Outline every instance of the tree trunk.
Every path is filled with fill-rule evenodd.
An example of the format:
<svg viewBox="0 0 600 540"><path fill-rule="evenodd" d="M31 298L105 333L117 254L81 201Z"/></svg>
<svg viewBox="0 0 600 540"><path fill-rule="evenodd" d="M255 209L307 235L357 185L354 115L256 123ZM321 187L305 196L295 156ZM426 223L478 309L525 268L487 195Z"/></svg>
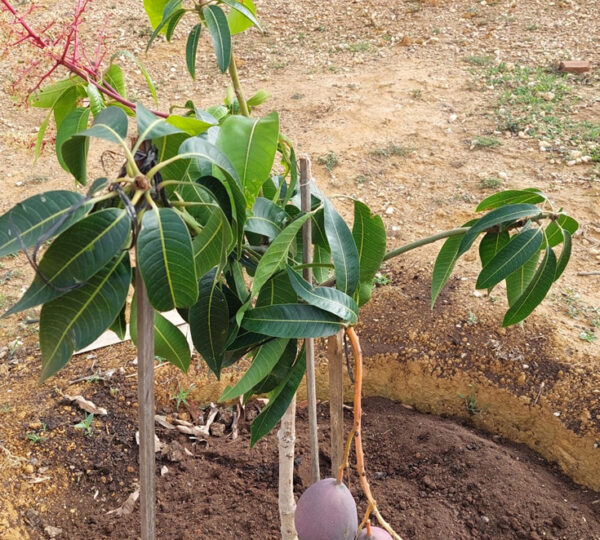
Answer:
<svg viewBox="0 0 600 540"><path fill-rule="evenodd" d="M279 454L279 508L281 524L281 536L282 540L298 540L294 522L296 505L293 490L294 459L295 447L295 425L296 399L295 395L287 410L281 420L280 428L278 432Z"/></svg>

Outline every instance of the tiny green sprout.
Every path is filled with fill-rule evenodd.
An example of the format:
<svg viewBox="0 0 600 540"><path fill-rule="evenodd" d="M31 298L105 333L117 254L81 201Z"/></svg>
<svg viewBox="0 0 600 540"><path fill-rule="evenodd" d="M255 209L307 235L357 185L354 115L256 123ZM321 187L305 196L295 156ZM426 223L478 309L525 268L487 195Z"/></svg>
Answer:
<svg viewBox="0 0 600 540"><path fill-rule="evenodd" d="M74 425L74 428L84 430L87 436L92 436L93 432L92 423L93 423L94 415L93 413L89 413L84 420Z"/></svg>
<svg viewBox="0 0 600 540"><path fill-rule="evenodd" d="M468 324L472 325L477 324L478 320L477 316L470 310L469 311L467 321Z"/></svg>
<svg viewBox="0 0 600 540"><path fill-rule="evenodd" d="M585 330L579 334L579 338L589 343L592 343L596 341L597 337L594 333L593 331Z"/></svg>
<svg viewBox="0 0 600 540"><path fill-rule="evenodd" d="M389 276L380 272L377 272L374 277L373 282L375 286L384 286L389 284L393 281L392 280Z"/></svg>
<svg viewBox="0 0 600 540"><path fill-rule="evenodd" d="M115 387L111 387L109 391L110 391L111 396L116 396L120 392L119 388Z"/></svg>
<svg viewBox="0 0 600 540"><path fill-rule="evenodd" d="M330 152L325 155L321 156L317 159L318 163L324 166L330 172L337 166L339 162L339 158L335 152Z"/></svg>
<svg viewBox="0 0 600 540"><path fill-rule="evenodd" d="M483 413L487 410L489 406L487 406L480 408L477 403L477 399L475 394L473 391L468 395L459 393L458 396L464 401L466 408L470 415L478 415Z"/></svg>
<svg viewBox="0 0 600 540"><path fill-rule="evenodd" d="M7 403L0 405L0 414L8 414L11 410L11 406Z"/></svg>
<svg viewBox="0 0 600 540"><path fill-rule="evenodd" d="M193 382L188 389L184 391L180 386L178 392L173 395L172 398L176 403L176 410L178 410L183 403L186 407L190 405L188 404L187 398L191 392L194 387Z"/></svg>
<svg viewBox="0 0 600 540"><path fill-rule="evenodd" d="M29 441L34 445L47 439L42 434L47 431L47 425L42 422L41 424L41 428L37 431L28 432L26 436Z"/></svg>

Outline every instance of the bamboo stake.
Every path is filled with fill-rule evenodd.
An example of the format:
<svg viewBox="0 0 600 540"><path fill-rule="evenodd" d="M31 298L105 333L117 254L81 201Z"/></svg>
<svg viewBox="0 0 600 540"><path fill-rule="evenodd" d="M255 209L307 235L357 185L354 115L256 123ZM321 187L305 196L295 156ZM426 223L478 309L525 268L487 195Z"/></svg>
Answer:
<svg viewBox="0 0 600 540"><path fill-rule="evenodd" d="M140 440L139 447L140 501L141 533L142 540L155 540L155 534L155 439L154 372L154 311L149 302L145 286L138 268L136 275L137 318L138 380L138 407Z"/></svg>
<svg viewBox="0 0 600 540"><path fill-rule="evenodd" d="M280 530L282 540L298 540L294 520L296 505L293 492L294 458L295 448L295 429L296 397L294 396L284 415L281 420L280 428L278 432L279 462L279 494L278 498L280 518L281 523Z"/></svg>
<svg viewBox="0 0 600 540"><path fill-rule="evenodd" d="M314 352L314 339L309 338L305 340L306 364L306 376L309 426L309 438L311 461L311 478L313 483L320 481L318 434L316 399L316 386ZM310 159L306 156L301 156L299 160L300 176L301 210L305 212L311 212L311 193L310 184L312 180ZM302 231L303 249L302 262L309 265L312 261L312 236L311 219L304 223ZM312 285L312 268L303 268L303 276Z"/></svg>
<svg viewBox="0 0 600 540"><path fill-rule="evenodd" d="M344 449L343 395L343 347L342 343L343 337L343 329L335 335L328 338L327 350L329 370L329 390L330 412L331 454L331 466L333 472L338 471L343 463Z"/></svg>

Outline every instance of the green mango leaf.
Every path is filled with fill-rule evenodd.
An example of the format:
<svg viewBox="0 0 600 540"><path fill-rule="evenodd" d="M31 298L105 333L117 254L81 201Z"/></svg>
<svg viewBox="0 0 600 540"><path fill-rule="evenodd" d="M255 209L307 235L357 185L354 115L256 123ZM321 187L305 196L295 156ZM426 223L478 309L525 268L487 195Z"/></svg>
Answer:
<svg viewBox="0 0 600 540"><path fill-rule="evenodd" d="M193 159L202 162L207 162L214 165L241 185L240 178L234 166L230 160L227 154L216 146L198 137L187 138L180 146L178 153L178 159Z"/></svg>
<svg viewBox="0 0 600 540"><path fill-rule="evenodd" d="M113 64L111 63L108 68L104 74L103 78L105 82L109 84L121 97L127 98L127 94L126 90L124 74L122 68L117 64Z"/></svg>
<svg viewBox="0 0 600 540"><path fill-rule="evenodd" d="M86 170L87 157L89 145L89 139L84 137L73 137L73 135L86 129L88 124L90 109L82 107L83 108L77 108L70 112L63 121L57 131L55 147L58 161L62 168L68 172L74 174L75 178L85 184L87 171ZM77 168L73 171L68 167L67 163L63 157L63 152L68 152L72 154L68 160L71 164L78 163ZM69 144L63 148L64 144L69 140Z"/></svg>
<svg viewBox="0 0 600 540"><path fill-rule="evenodd" d="M177 307L188 307L196 303L198 296L198 286L195 269L192 244L188 230L182 218L172 208L161 208L153 210L146 211L142 219L142 223L137 242L137 262L147 290L149 301L157 311L167 311Z"/></svg>
<svg viewBox="0 0 600 540"><path fill-rule="evenodd" d="M529 204L511 204L493 210L478 220L466 233L463 238L458 251L458 256L464 254L471 246L479 234L489 228L502 224L511 223L517 220L536 217L541 213L540 209L536 206Z"/></svg>
<svg viewBox="0 0 600 540"><path fill-rule="evenodd" d="M218 65L222 73L226 72L230 63L231 51L231 36L226 16L222 9L215 5L209 5L202 8L202 13L204 17L206 26L212 36L214 48Z"/></svg>
<svg viewBox="0 0 600 540"><path fill-rule="evenodd" d="M38 271L30 287L16 305L6 312L5 316L48 302L83 285L113 258L129 240L130 222L126 212L122 209L108 208L91 214L78 221L55 239L40 261Z"/></svg>
<svg viewBox="0 0 600 540"><path fill-rule="evenodd" d="M121 50L116 52L111 56L110 60L111 64L119 57L126 57L130 59L135 63L142 73L145 79L154 101L156 103L158 102L157 98L156 89L154 84L143 63L139 61L135 55L127 50Z"/></svg>
<svg viewBox="0 0 600 540"><path fill-rule="evenodd" d="M314 278L317 283L322 283L329 279L331 271L334 267L331 263L331 254L328 248L325 248L315 245L313 251L313 272ZM363 305L360 302L359 300L359 305Z"/></svg>
<svg viewBox="0 0 600 540"><path fill-rule="evenodd" d="M304 351L302 351L286 379L269 394L269 403L254 421L251 426L251 447L265 435L271 431L284 414L293 398L305 372L306 366Z"/></svg>
<svg viewBox="0 0 600 540"><path fill-rule="evenodd" d="M61 95L54 105L53 110L54 117L57 128L59 127L64 119L72 110L76 108L77 102L77 87L73 86Z"/></svg>
<svg viewBox="0 0 600 540"><path fill-rule="evenodd" d="M495 232L491 231L485 234L480 243L479 248L479 252L482 268L486 266L494 257L510 240L510 235L508 231L504 230L505 231Z"/></svg>
<svg viewBox="0 0 600 540"><path fill-rule="evenodd" d="M109 330L115 333L120 340L124 340L127 332L126 309L126 304L124 304L118 315L109 327Z"/></svg>
<svg viewBox="0 0 600 540"><path fill-rule="evenodd" d="M229 311L226 298L218 284L219 274L216 269L214 269L200 279L198 302L189 309L189 321L193 343L196 349L201 355L213 373L219 378L222 365L223 354L226 346L229 329Z"/></svg>
<svg viewBox="0 0 600 540"><path fill-rule="evenodd" d="M556 274L556 258L554 253L551 248L547 245L545 255L530 283L522 294L507 311L503 320L503 327L512 325L522 321L534 310L545 297L553 282Z"/></svg>
<svg viewBox="0 0 600 540"><path fill-rule="evenodd" d="M543 233L541 228L536 227L526 229L515 235L509 241L492 259L483 269L480 274L476 284L477 289L491 288L498 283L510 275L529 260L539 250L542 243Z"/></svg>
<svg viewBox="0 0 600 540"><path fill-rule="evenodd" d="M297 235L305 221L310 218L310 214L304 214L293 221L280 233L270 245L260 261L256 270L252 286L252 297L257 295L261 288L274 273L283 268L288 256L289 250Z"/></svg>
<svg viewBox="0 0 600 540"><path fill-rule="evenodd" d="M185 14L187 10L181 9L176 12L173 16L169 18L166 29L165 33L167 41L170 42L175 30L182 18Z"/></svg>
<svg viewBox="0 0 600 540"><path fill-rule="evenodd" d="M115 106L111 106L101 111L96 117L91 127L84 131L77 133L76 136L87 137L96 137L120 144L127 148L125 141L127 134L128 121L126 113L120 108ZM66 161L66 156L63 151L63 157Z"/></svg>
<svg viewBox="0 0 600 540"><path fill-rule="evenodd" d="M233 237L229 223L226 218L221 209L217 207L213 211L208 221L200 233L194 237L193 242L194 257L196 272L197 276L204 276L208 271L216 266L221 269L225 265L228 251L232 246Z"/></svg>
<svg viewBox="0 0 600 540"><path fill-rule="evenodd" d="M498 208L502 206L520 203L528 203L532 204L541 203L547 200L547 197L534 187L529 189L521 190L507 190L492 195L483 200L476 208L476 212Z"/></svg>
<svg viewBox="0 0 600 540"><path fill-rule="evenodd" d="M297 295L290 281L287 271L283 271L276 274L267 281L261 288L256 300L255 307L259 307L277 304L284 304L295 303L297 300Z"/></svg>
<svg viewBox="0 0 600 540"><path fill-rule="evenodd" d="M89 104L89 108L91 111L94 118L103 110L107 108L103 97L97 87L89 83L85 88L86 94L88 98Z"/></svg>
<svg viewBox="0 0 600 540"><path fill-rule="evenodd" d="M271 240L275 238L283 229L285 222L289 219L289 215L279 206L274 203L270 200L259 196L255 201L252 210L253 215L248 217L246 221L245 228L246 232L251 232L265 236Z"/></svg>
<svg viewBox="0 0 600 540"><path fill-rule="evenodd" d="M560 214L556 220L551 222L546 228L546 232L545 239L550 247L554 247L564 241L563 230L566 230L571 236L578 230L578 222L565 214Z"/></svg>
<svg viewBox="0 0 600 540"><path fill-rule="evenodd" d="M31 95L29 99L29 104L32 106L37 108L52 109L60 98L67 92L83 82L79 77L69 77L48 85Z"/></svg>
<svg viewBox="0 0 600 540"><path fill-rule="evenodd" d="M385 255L386 247L386 235L384 223L380 216L372 214L368 206L358 200L354 200L354 220L352 234L358 252L359 266L360 270L359 275L359 283L371 284L374 277L380 267ZM363 305L369 298L359 298L359 305Z"/></svg>
<svg viewBox="0 0 600 540"><path fill-rule="evenodd" d="M143 5L147 15L150 21L152 28L156 28L159 25L163 18L163 13L169 1L170 0L143 0Z"/></svg>
<svg viewBox="0 0 600 540"><path fill-rule="evenodd" d="M50 119L52 115L52 111L49 111L45 118L40 126L36 139L36 142L34 150L34 163L36 163L39 156L41 152L44 136L46 131L49 124Z"/></svg>
<svg viewBox="0 0 600 540"><path fill-rule="evenodd" d="M457 261L459 248L464 237L464 233L459 235L452 236L447 239L442 246L434 264L431 293L431 308L433 308L438 297L451 275Z"/></svg>
<svg viewBox="0 0 600 540"><path fill-rule="evenodd" d="M247 100L247 105L252 108L260 105L266 101L269 97L269 95L266 91L261 89L252 96Z"/></svg>
<svg viewBox="0 0 600 540"><path fill-rule="evenodd" d="M191 136L196 136L205 132L216 124L207 122L196 118L176 115L170 115L166 120L168 123Z"/></svg>
<svg viewBox="0 0 600 540"><path fill-rule="evenodd" d="M178 328L158 312L154 310L154 354L165 359L185 373L188 371L191 357L190 347L186 338ZM130 331L132 342L137 345L137 310L136 299L135 295L131 305L130 324Z"/></svg>
<svg viewBox="0 0 600 540"><path fill-rule="evenodd" d="M167 29L166 27L172 18L181 18L185 10L181 9L182 0L171 0L165 5L160 22L155 26L146 47L146 52L148 51L152 43L161 32L166 33Z"/></svg>
<svg viewBox="0 0 600 540"><path fill-rule="evenodd" d="M302 304L278 304L269 306L260 307L245 311L241 326L251 331L275 337L286 338L312 338L327 337L338 332L345 325L340 319L332 314L310 305Z"/></svg>
<svg viewBox="0 0 600 540"><path fill-rule="evenodd" d="M166 136L181 132L181 130L169 123L165 119L157 117L157 116L138 102L136 105L136 111L138 135L135 148L136 150L143 141Z"/></svg>
<svg viewBox="0 0 600 540"><path fill-rule="evenodd" d="M198 43L200 36L202 28L202 24L198 24L193 27L188 36L186 47L186 64L188 71L193 79L195 79L196 62L196 58Z"/></svg>
<svg viewBox="0 0 600 540"><path fill-rule="evenodd" d="M297 341L293 339L288 341L286 348L277 363L271 370L269 374L254 387L244 395L244 404L252 395L268 393L272 391L284 381L286 380L298 354Z"/></svg>
<svg viewBox="0 0 600 540"><path fill-rule="evenodd" d="M343 219L328 200L324 198L324 216L325 230L332 256L334 266L336 281L336 287L347 294L352 295L355 291L358 285L360 276L360 267L358 250L351 232ZM364 275L372 269L368 262Z"/></svg>
<svg viewBox="0 0 600 540"><path fill-rule="evenodd" d="M562 250L558 260L554 280L555 281L561 276L569 261L572 249L571 235L568 230L564 229L562 230L564 237Z"/></svg>
<svg viewBox="0 0 600 540"><path fill-rule="evenodd" d="M530 259L506 278L507 299L510 308L514 304L523 293L533 277L537 268L540 256L540 252L536 252Z"/></svg>
<svg viewBox="0 0 600 540"><path fill-rule="evenodd" d="M268 342L259 348L255 355L251 365L237 384L233 387L227 387L219 399L219 401L224 401L233 399L248 392L267 376L282 356L288 343L288 339L276 339Z"/></svg>
<svg viewBox="0 0 600 540"><path fill-rule="evenodd" d="M252 204L259 192L262 185L270 176L277 148L279 133L279 116L274 112L262 118L251 118L235 115L229 117L223 122L215 145L229 158L237 171L247 198Z"/></svg>
<svg viewBox="0 0 600 540"><path fill-rule="evenodd" d="M246 14L236 9L231 9L227 15L227 19L231 35L238 34L255 25L262 31L259 25L254 23ZM256 14L256 8L252 0L243 0L243 5L255 18Z"/></svg>
<svg viewBox="0 0 600 540"><path fill-rule="evenodd" d="M131 280L131 272L128 255L124 252L117 256L98 272L82 287L65 294L43 305L40 317L40 346L42 353L42 364L41 381L45 380L67 364L74 351L89 345L105 331L118 316L125 302Z"/></svg>
<svg viewBox="0 0 600 540"><path fill-rule="evenodd" d="M255 16L256 11L255 6L252 10L249 5L247 7L247 3L252 4L247 0L243 0L244 4L236 0L222 0L222 2L228 5L240 14L250 22L254 26L258 28L261 32L263 31L258 21ZM231 32L231 26L232 24L231 19L233 18L228 17L228 22ZM237 20L233 19L234 25Z"/></svg>
<svg viewBox="0 0 600 540"><path fill-rule="evenodd" d="M358 319L358 307L356 303L350 296L339 290L328 287L317 287L313 288L301 275L288 266L287 271L292 286L300 298L309 304L340 317L347 325L355 325Z"/></svg>
<svg viewBox="0 0 600 540"><path fill-rule="evenodd" d="M16 205L10 210L0 217L0 257L8 255L30 247L43 237L47 240L60 233L84 217L91 210L92 204L84 204L84 197L78 193L70 191L58 190L32 196Z"/></svg>

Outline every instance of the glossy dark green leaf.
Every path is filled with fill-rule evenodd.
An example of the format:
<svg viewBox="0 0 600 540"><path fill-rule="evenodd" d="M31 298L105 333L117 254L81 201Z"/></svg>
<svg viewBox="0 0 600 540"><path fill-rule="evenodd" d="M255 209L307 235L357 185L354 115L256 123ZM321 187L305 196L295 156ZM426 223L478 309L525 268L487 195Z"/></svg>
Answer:
<svg viewBox="0 0 600 540"><path fill-rule="evenodd" d="M165 34L167 41L171 41L173 35L175 30L182 18L185 14L187 10L181 9L175 12L169 19L166 28Z"/></svg>
<svg viewBox="0 0 600 540"><path fill-rule="evenodd" d="M120 340L124 340L127 332L126 309L126 305L125 303L117 316L114 320L109 327L109 330L115 333Z"/></svg>
<svg viewBox="0 0 600 540"><path fill-rule="evenodd" d="M267 281L262 287L257 297L255 307L259 307L277 304L287 304L297 302L297 295L290 281L287 271L283 271L276 274Z"/></svg>
<svg viewBox="0 0 600 540"><path fill-rule="evenodd" d="M201 278L199 285L199 293L198 302L190 308L189 315L191 335L196 350L200 353L210 369L219 378L222 365L222 358L227 342L229 327L229 313L227 301L218 284L218 276L216 268Z"/></svg>
<svg viewBox="0 0 600 540"><path fill-rule="evenodd" d="M360 271L359 257L358 250L351 232L343 219L328 200L324 198L324 215L325 231L328 241L334 266L337 288L349 295L353 295L359 283Z"/></svg>
<svg viewBox="0 0 600 540"><path fill-rule="evenodd" d="M355 301L349 296L340 290L329 287L317 287L313 288L301 275L288 266L287 270L290 281L295 291L301 299L311 305L338 316L348 325L355 325L358 319L358 307Z"/></svg>
<svg viewBox="0 0 600 540"><path fill-rule="evenodd" d="M249 368L234 387L228 387L223 393L218 401L224 401L233 399L248 392L267 376L280 359L288 343L288 339L276 339L268 342L261 346L256 353Z"/></svg>
<svg viewBox="0 0 600 540"><path fill-rule="evenodd" d="M72 173L79 182L85 185L86 177L86 169L89 140L87 137L72 137L77 133L82 131L87 128L90 111L88 108L77 108L70 112L57 130L55 148L58 161L62 168L68 172ZM63 153L70 153L66 161L63 157Z"/></svg>
<svg viewBox="0 0 600 540"><path fill-rule="evenodd" d="M225 264L228 250L231 246L233 238L230 226L224 214L219 208L215 208L212 212L211 216L201 232L196 235L193 240L194 257L196 272L197 276L203 276L211 269L217 266L221 269Z"/></svg>
<svg viewBox="0 0 600 540"><path fill-rule="evenodd" d="M561 276L565 269L567 265L571 255L572 247L571 234L565 229L562 230L564 237L562 250L557 262L556 272L554 279L555 281Z"/></svg>
<svg viewBox="0 0 600 540"><path fill-rule="evenodd" d="M241 185L240 179L235 168L227 155L221 151L218 147L198 137L192 137L184 141L179 148L178 159L191 159L207 162L217 167L232 178Z"/></svg>
<svg viewBox="0 0 600 540"><path fill-rule="evenodd" d="M529 260L539 249L542 243L543 233L541 228L535 227L523 231L513 236L510 240L492 259L482 270L478 278L476 285L478 289L490 288L506 278Z"/></svg>
<svg viewBox="0 0 600 540"><path fill-rule="evenodd" d="M181 132L181 130L167 122L164 118L158 117L139 102L136 105L136 112L138 135L136 145L137 147L143 141L160 137L164 137L170 135Z"/></svg>
<svg viewBox="0 0 600 540"><path fill-rule="evenodd" d="M352 233L357 249L360 269L359 282L370 285L374 277L381 265L386 249L386 235L384 223L380 216L372 214L368 206L358 200L354 200L354 220ZM363 297L359 294L358 301L359 305L363 305L370 298L364 296L364 288L363 291Z"/></svg>
<svg viewBox="0 0 600 540"><path fill-rule="evenodd" d="M165 359L185 373L188 371L191 357L190 347L186 338L183 334L177 327L158 312L154 310L154 354ZM137 309L135 295L131 305L130 326L130 331L132 342L137 345Z"/></svg>
<svg viewBox="0 0 600 540"><path fill-rule="evenodd" d="M459 248L465 234L452 236L447 239L442 246L434 264L431 293L431 307L433 308L440 293L450 277L457 261Z"/></svg>
<svg viewBox="0 0 600 540"><path fill-rule="evenodd" d="M193 79L195 79L196 65L196 57L198 44L202 28L202 24L198 24L193 27L188 36L186 44L186 64L188 71Z"/></svg>
<svg viewBox="0 0 600 540"><path fill-rule="evenodd" d="M188 230L183 220L172 208L160 208L159 209L146 211L142 219L142 223L137 242L137 262L146 286L149 300L153 307L159 311L167 311L177 307L188 307L196 303L198 296L198 286L195 269L192 244Z"/></svg>
<svg viewBox="0 0 600 540"><path fill-rule="evenodd" d="M289 224L275 239L271 244L261 259L256 270L252 287L252 296L256 295L271 276L277 271L283 268L287 259L289 250L303 224L310 216L310 214L304 214Z"/></svg>
<svg viewBox="0 0 600 540"><path fill-rule="evenodd" d="M231 53L231 36L226 16L222 9L215 5L208 5L202 9L202 13L205 19L206 26L212 37L217 62L221 72L225 73L229 66Z"/></svg>
<svg viewBox="0 0 600 540"><path fill-rule="evenodd" d="M543 300L550 288L554 280L556 273L556 258L551 248L547 247L544 257L532 279L525 290L522 294L507 311L503 320L503 326L509 326L517 323L525 319L539 304Z"/></svg>
<svg viewBox="0 0 600 540"><path fill-rule="evenodd" d="M246 231L262 235L272 240L280 233L289 217L285 211L279 206L274 203L270 200L263 197L257 197L252 208L252 216L248 217L245 226Z"/></svg>
<svg viewBox="0 0 600 540"><path fill-rule="evenodd" d="M49 235L47 239L54 237L84 217L90 210L92 206L89 202L83 205L84 197L76 192L61 190L57 191L49 191L42 194L32 196L16 205L10 210L0 217L0 257L15 253L22 249L31 247L41 238ZM75 205L79 205L75 210L71 210ZM62 224L58 225L61 220L64 220Z"/></svg>
<svg viewBox="0 0 600 540"><path fill-rule="evenodd" d="M466 233L463 237L458 252L458 256L464 254L471 246L479 234L487 229L498 225L510 223L515 221L538 216L541 212L537 206L529 204L511 204L493 210L478 220Z"/></svg>
<svg viewBox="0 0 600 540"><path fill-rule="evenodd" d="M288 378L290 370L296 361L298 353L297 344L297 340L293 339L288 341L286 348L278 361L269 374L254 387L244 395L244 403L253 395L267 393L272 391L280 384Z"/></svg>
<svg viewBox="0 0 600 540"><path fill-rule="evenodd" d="M287 379L269 394L269 403L254 421L251 427L251 446L272 430L284 414L293 398L302 379L306 368L305 356L303 351L299 356L296 362L290 371Z"/></svg>
<svg viewBox="0 0 600 540"><path fill-rule="evenodd" d="M315 245L313 251L313 265L314 263L313 274L314 278L317 283L322 283L328 280L333 269L333 266L331 262L331 254L328 248L325 248Z"/></svg>
<svg viewBox="0 0 600 540"><path fill-rule="evenodd" d="M491 210L502 206L520 203L528 203L532 204L541 203L547 200L547 197L538 190L534 188L521 190L507 190L492 195L481 202L476 209L477 212L487 210Z"/></svg>
<svg viewBox="0 0 600 540"><path fill-rule="evenodd" d="M84 284L113 258L123 247L129 239L130 222L126 212L122 209L110 208L91 214L77 222L55 239L42 258L39 264L39 271L30 287L16 305L11 308L5 315L11 314L52 300Z"/></svg>
<svg viewBox="0 0 600 540"><path fill-rule="evenodd" d="M564 239L563 230L566 230L571 236L577 231L579 226L576 220L565 214L560 214L557 219L549 224L546 229L546 240L551 248L561 243Z"/></svg>
<svg viewBox="0 0 600 540"><path fill-rule="evenodd" d="M239 176L247 198L252 202L259 193L261 186L270 176L274 161L279 137L279 116L274 112L262 118L249 118L237 115L230 116L223 122L215 145L222 150L232 162Z"/></svg>
<svg viewBox="0 0 600 540"><path fill-rule="evenodd" d="M489 232L484 235L479 246L479 254L482 268L486 266L494 257L510 240L510 235L508 231L504 230L499 232Z"/></svg>
<svg viewBox="0 0 600 540"><path fill-rule="evenodd" d="M537 268L540 257L540 253L536 252L530 259L506 278L506 290L509 307L513 305L523 293L533 277Z"/></svg>
<svg viewBox="0 0 600 540"><path fill-rule="evenodd" d="M96 116L92 125L89 129L76 134L77 136L96 137L112 142L118 143L126 146L125 140L127 135L128 122L126 113L119 107L112 106L103 110ZM63 151L63 156L66 162L66 157Z"/></svg>
<svg viewBox="0 0 600 540"><path fill-rule="evenodd" d="M343 322L336 316L313 306L305 304L278 304L253 309L246 311L242 323L242 327L255 332L275 337L288 338L311 338L327 337L336 333L344 326Z"/></svg>
<svg viewBox="0 0 600 540"><path fill-rule="evenodd" d="M74 351L89 345L105 331L120 312L125 302L131 279L131 272L127 254L123 253L111 261L97 273L83 286L45 304L42 308L40 318L40 346L42 353L42 365L41 380L45 380L66 365Z"/></svg>

